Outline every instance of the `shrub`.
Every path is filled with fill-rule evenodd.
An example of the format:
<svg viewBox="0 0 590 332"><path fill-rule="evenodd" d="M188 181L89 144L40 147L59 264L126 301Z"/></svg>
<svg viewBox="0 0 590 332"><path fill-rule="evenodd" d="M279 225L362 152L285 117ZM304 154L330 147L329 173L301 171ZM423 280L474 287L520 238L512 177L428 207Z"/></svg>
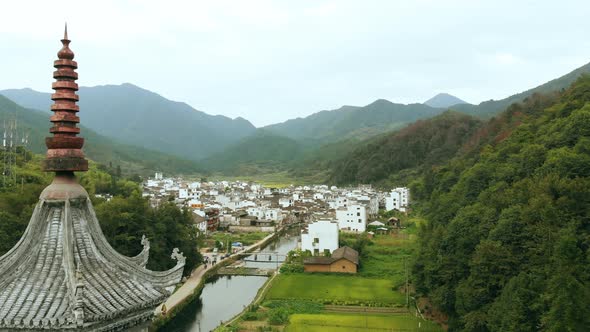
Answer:
<svg viewBox="0 0 590 332"><path fill-rule="evenodd" d="M247 311L249 312L244 313L242 317L244 320L249 321L253 321L258 320L258 314L255 312Z"/></svg>
<svg viewBox="0 0 590 332"><path fill-rule="evenodd" d="M273 325L282 325L287 323L288 321L289 316L289 312L287 309L283 308L270 309L268 322Z"/></svg>
<svg viewBox="0 0 590 332"><path fill-rule="evenodd" d="M304 272L304 267L302 264L292 263L284 263L280 268L280 273L300 273Z"/></svg>

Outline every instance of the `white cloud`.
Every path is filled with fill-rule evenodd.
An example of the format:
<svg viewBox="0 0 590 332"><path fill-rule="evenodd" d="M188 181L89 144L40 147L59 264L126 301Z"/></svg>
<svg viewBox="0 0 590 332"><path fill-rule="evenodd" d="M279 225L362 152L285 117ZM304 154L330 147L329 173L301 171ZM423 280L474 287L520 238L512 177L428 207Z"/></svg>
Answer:
<svg viewBox="0 0 590 332"><path fill-rule="evenodd" d="M68 21L72 45L80 64L80 83L84 85L131 82L176 100L184 101L206 112L246 117L258 126L308 114L321 109L337 108L343 104L367 104L378 97L400 102L422 101L440 91L456 91L460 98L474 102L493 98L498 99L546 81L590 61L590 44L586 35L590 28L586 15L590 10L590 3L582 0L565 0L561 2L440 0L399 1L389 0L252 0L164 1L148 0L63 1L19 0L4 3L0 16L0 38L11 52L3 52L1 89L27 86L46 91L51 87L51 63L58 49L64 21Z"/></svg>
<svg viewBox="0 0 590 332"><path fill-rule="evenodd" d="M510 53L496 53L493 57L493 63L501 65L512 65L523 64L524 62L522 59L515 55Z"/></svg>

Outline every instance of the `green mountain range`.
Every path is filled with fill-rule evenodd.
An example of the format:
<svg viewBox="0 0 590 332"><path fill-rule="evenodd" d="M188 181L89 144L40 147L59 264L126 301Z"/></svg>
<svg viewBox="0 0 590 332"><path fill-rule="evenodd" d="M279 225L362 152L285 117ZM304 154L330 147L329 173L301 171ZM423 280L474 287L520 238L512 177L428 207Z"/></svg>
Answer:
<svg viewBox="0 0 590 332"><path fill-rule="evenodd" d="M332 169L337 162L342 168L342 158L359 146L371 143L373 138L402 129L416 121L435 117L450 109L484 119L494 116L514 103L518 103L535 94L559 91L565 89L583 73L590 73L590 63L559 78L534 88L498 101L487 101L477 105L468 104L457 98L446 94L437 95L424 104L399 104L381 99L363 107L345 106L333 111L322 111L303 118L293 119L256 130L249 122L241 118L231 119L221 116L212 116L196 110L185 104L168 100L154 93L130 84L100 86L80 89L81 118L84 125L104 136L127 145L129 150L127 155L131 155L133 146L159 151L185 159L202 160L209 171L236 174L241 172L252 173L289 170L294 174L303 174ZM24 107L48 110L51 102L49 94L37 92L30 89L0 90L0 92ZM340 182L343 178L333 175L333 179Z"/></svg>
<svg viewBox="0 0 590 332"><path fill-rule="evenodd" d="M457 98L449 95L437 95L430 100L433 105L453 104L449 108L437 108L422 104L414 104L406 105L393 103L386 100L378 100L364 107L344 106L338 110L318 112L307 117L289 120L285 122L264 127L262 129L275 135L258 136L254 141L244 140L218 153L217 157L227 154L224 163L207 163L209 170L235 173L238 168L243 172L288 170L296 177L331 170L329 179L339 183L366 182L378 182L384 179L367 174L371 172L376 174L392 170L378 162L399 158L398 162L413 164L412 159L429 162L412 155L405 159L400 156L377 157L371 154L380 152L370 150L367 146L383 145L383 149L392 148L395 141L417 125L411 125L408 129L403 128L418 120L436 117L449 109L483 119L496 115L514 103L522 102L535 94L561 91L566 88L581 75L590 72L590 63L559 78L534 88L498 101L490 101L475 105L468 104ZM292 151L295 144L300 143L296 153L290 154L291 158L274 158L272 153L256 152L271 147L275 151L282 150L278 147L284 143L285 151ZM256 162L236 158L234 151L247 151L265 158L255 158ZM470 127L475 120L468 117L461 117L457 114L442 117L437 121L466 121ZM439 125L440 123L427 122L416 124L420 126ZM431 149L427 142L419 142L420 148ZM277 140L276 136L284 136L295 141ZM399 137L394 134L379 137L402 129ZM423 156L423 158L441 160L438 156ZM361 162L359 155L371 160ZM353 159L365 164L353 165ZM364 148L368 149L365 153L358 152ZM441 147L445 152L450 146ZM410 154L415 152L407 149ZM437 149L433 153L441 152Z"/></svg>
<svg viewBox="0 0 590 332"><path fill-rule="evenodd" d="M210 170L232 175L257 174L284 170L292 162L303 154L305 150L305 146L301 143L287 137L276 135L265 130L258 130L255 134L242 139L237 143L219 153L215 154L207 159L203 160L203 166Z"/></svg>
<svg viewBox="0 0 590 332"><path fill-rule="evenodd" d="M422 170L445 162L456 154L476 131L483 122L473 117L455 112L448 111L431 119L420 120L399 131L377 137L367 141L352 150L332 164L330 181L337 184L376 183L406 169L418 168Z"/></svg>
<svg viewBox="0 0 590 332"><path fill-rule="evenodd" d="M139 147L122 144L110 138L105 137L81 125L81 136L87 140L83 149L89 158L104 164L120 165L123 171L129 174L134 173L142 175L150 174L154 171L159 170L169 173L192 173L202 170L195 162L186 160L166 154ZM49 120L49 113L21 107L5 97L0 95L0 130L4 131L3 125L5 121L16 120L18 125L17 143L22 144L22 138L28 134L29 149L36 153L46 153L45 137L50 136L49 131L51 124Z"/></svg>
<svg viewBox="0 0 590 332"><path fill-rule="evenodd" d="M256 128L249 122L241 118L231 119L224 116L213 116L196 110L184 103L171 101L157 94L130 84L80 87L80 116L83 124L97 133L124 143L166 153L190 160L199 160L227 147L254 132ZM23 107L49 111L51 102L49 93L38 92L30 89L4 90L0 93Z"/></svg>
<svg viewBox="0 0 590 332"><path fill-rule="evenodd" d="M444 112L444 109L440 109L421 104L413 104L407 105L394 103L381 99L363 107L345 106L337 110L318 112L307 117L290 120L285 122L264 127L264 129L280 135L299 140L315 140L322 143L333 142L350 138L362 139L371 137L381 133L401 128L405 125L420 119L431 117Z"/></svg>
<svg viewBox="0 0 590 332"><path fill-rule="evenodd" d="M464 104L455 105L451 107L453 110L486 118L494 115L504 110L513 103L521 102L526 98L536 93L548 93L566 89L582 75L590 73L590 62L582 67L578 68L567 74L558 78L536 87L500 100L491 100L483 102L478 105Z"/></svg>

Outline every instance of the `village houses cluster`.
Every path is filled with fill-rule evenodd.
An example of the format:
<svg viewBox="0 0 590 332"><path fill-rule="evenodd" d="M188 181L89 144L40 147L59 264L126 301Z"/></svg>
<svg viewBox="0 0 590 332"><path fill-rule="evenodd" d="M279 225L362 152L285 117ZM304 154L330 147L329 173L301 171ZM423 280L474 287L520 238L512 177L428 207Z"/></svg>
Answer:
<svg viewBox="0 0 590 332"><path fill-rule="evenodd" d="M154 178L148 179L144 184L144 197L149 197L152 205L156 206L165 200L172 200L179 206L188 207L192 212L196 227L203 233L224 230L232 232L251 232L255 231L274 232L277 228L288 224L301 222L303 224L300 242L300 247L303 251L308 250L315 256L329 256L337 250L339 241L338 237L339 231L360 233L366 232L369 226L381 226L385 224L375 221L380 208L388 211L395 210L406 212L409 204L409 188L396 188L388 192L377 191L368 185L344 188L325 185L293 186L282 188L270 188L254 183L242 181L191 181L180 178L164 177L162 173L156 173Z"/></svg>

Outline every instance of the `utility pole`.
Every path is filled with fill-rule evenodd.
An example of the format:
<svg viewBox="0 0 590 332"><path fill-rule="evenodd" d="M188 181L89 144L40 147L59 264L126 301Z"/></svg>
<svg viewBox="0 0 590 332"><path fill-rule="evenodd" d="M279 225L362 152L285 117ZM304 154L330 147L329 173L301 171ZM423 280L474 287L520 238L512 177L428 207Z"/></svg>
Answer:
<svg viewBox="0 0 590 332"><path fill-rule="evenodd" d="M408 257L404 256L404 263L406 282L405 282L406 300L406 305L408 309L409 307L409 280L407 262L407 258Z"/></svg>
<svg viewBox="0 0 590 332"><path fill-rule="evenodd" d="M2 143L3 157L2 181L3 188L4 187L6 187L6 176L7 170L6 166L7 162L7 133L6 120L4 120L3 123L3 139Z"/></svg>

